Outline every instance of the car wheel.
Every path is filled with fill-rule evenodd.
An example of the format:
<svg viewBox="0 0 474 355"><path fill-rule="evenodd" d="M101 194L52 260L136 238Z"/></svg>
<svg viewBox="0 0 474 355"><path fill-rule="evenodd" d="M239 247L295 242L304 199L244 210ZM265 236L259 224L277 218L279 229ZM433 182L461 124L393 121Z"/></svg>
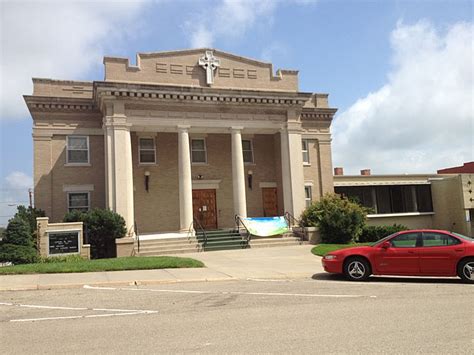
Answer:
<svg viewBox="0 0 474 355"><path fill-rule="evenodd" d="M353 257L344 262L344 274L347 279L353 281L361 281L365 280L370 276L371 272L370 265L366 260L362 258Z"/></svg>
<svg viewBox="0 0 474 355"><path fill-rule="evenodd" d="M458 275L464 282L473 283L474 283L474 258L470 258L464 260L459 263L458 268Z"/></svg>

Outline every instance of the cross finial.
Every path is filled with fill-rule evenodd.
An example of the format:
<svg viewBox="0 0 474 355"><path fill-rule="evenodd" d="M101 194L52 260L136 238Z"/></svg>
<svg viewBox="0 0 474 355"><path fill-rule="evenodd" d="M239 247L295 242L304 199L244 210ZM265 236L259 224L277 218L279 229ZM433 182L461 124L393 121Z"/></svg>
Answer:
<svg viewBox="0 0 474 355"><path fill-rule="evenodd" d="M208 85L212 85L214 80L213 79L213 73L215 69L220 66L220 60L215 57L214 56L212 51L208 50L209 51L206 51L204 56L203 56L199 59L198 64L203 67L206 71L206 82Z"/></svg>

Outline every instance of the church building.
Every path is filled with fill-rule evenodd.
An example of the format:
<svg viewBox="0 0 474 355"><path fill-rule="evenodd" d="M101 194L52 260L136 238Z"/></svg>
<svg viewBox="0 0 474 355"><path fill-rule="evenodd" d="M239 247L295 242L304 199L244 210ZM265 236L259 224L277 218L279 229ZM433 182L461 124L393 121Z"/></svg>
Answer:
<svg viewBox="0 0 474 355"><path fill-rule="evenodd" d="M235 227L234 217L282 216L287 211L297 218L308 204L333 190L330 125L336 110L328 105L328 94L298 91L298 71L280 69L275 72L271 64L212 49L187 50L137 54L136 65L131 65L127 58L104 57L105 79L92 82L33 78L33 94L24 97L33 119L35 206L44 210L52 222L60 222L68 211L108 207L123 216L131 237L136 223L141 234L186 233L192 228L194 217L207 230Z"/></svg>

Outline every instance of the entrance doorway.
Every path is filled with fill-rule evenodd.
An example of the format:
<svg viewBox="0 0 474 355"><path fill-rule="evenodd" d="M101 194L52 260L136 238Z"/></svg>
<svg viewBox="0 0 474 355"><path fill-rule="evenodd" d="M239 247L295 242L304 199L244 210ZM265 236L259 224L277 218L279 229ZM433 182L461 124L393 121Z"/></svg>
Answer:
<svg viewBox="0 0 474 355"><path fill-rule="evenodd" d="M278 209L277 188L262 188L263 208L264 217L273 217L278 215Z"/></svg>
<svg viewBox="0 0 474 355"><path fill-rule="evenodd" d="M202 227L206 230L210 230L217 229L217 219L216 196L216 189L200 189L198 190L193 190L193 217L198 220Z"/></svg>

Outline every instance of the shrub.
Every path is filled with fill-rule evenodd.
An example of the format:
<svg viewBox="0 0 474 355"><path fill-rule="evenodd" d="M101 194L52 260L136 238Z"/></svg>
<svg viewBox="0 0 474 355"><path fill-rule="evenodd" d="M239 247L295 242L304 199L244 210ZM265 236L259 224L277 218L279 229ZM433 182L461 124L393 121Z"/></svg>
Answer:
<svg viewBox="0 0 474 355"><path fill-rule="evenodd" d="M405 225L395 224L390 226L367 226L367 225L363 227L362 232L358 239L359 242L364 243L371 242L375 242L385 237L394 233L409 229Z"/></svg>
<svg viewBox="0 0 474 355"><path fill-rule="evenodd" d="M20 245L33 247L34 243L33 238L29 224L27 221L19 217L16 216L10 219L3 237L3 243L10 244Z"/></svg>
<svg viewBox="0 0 474 355"><path fill-rule="evenodd" d="M358 238L365 223L366 217L366 213L365 209L356 203L350 201L335 194L327 194L319 201L313 204L304 211L301 217L301 225L306 227L315 226L319 227L323 243L332 243L339 244L348 243Z"/></svg>
<svg viewBox="0 0 474 355"><path fill-rule="evenodd" d="M87 212L80 212L76 211L70 212L64 217L64 222L69 222L82 221L84 224L84 232L87 236L91 247L91 258L98 258L115 257L115 239L124 237L126 234L125 221L122 216L110 210L104 209L94 209Z"/></svg>
<svg viewBox="0 0 474 355"><path fill-rule="evenodd" d="M19 245L4 243L0 244L0 262L11 262L14 264L21 264L34 263L38 261L38 257L37 252L35 248L31 246Z"/></svg>

